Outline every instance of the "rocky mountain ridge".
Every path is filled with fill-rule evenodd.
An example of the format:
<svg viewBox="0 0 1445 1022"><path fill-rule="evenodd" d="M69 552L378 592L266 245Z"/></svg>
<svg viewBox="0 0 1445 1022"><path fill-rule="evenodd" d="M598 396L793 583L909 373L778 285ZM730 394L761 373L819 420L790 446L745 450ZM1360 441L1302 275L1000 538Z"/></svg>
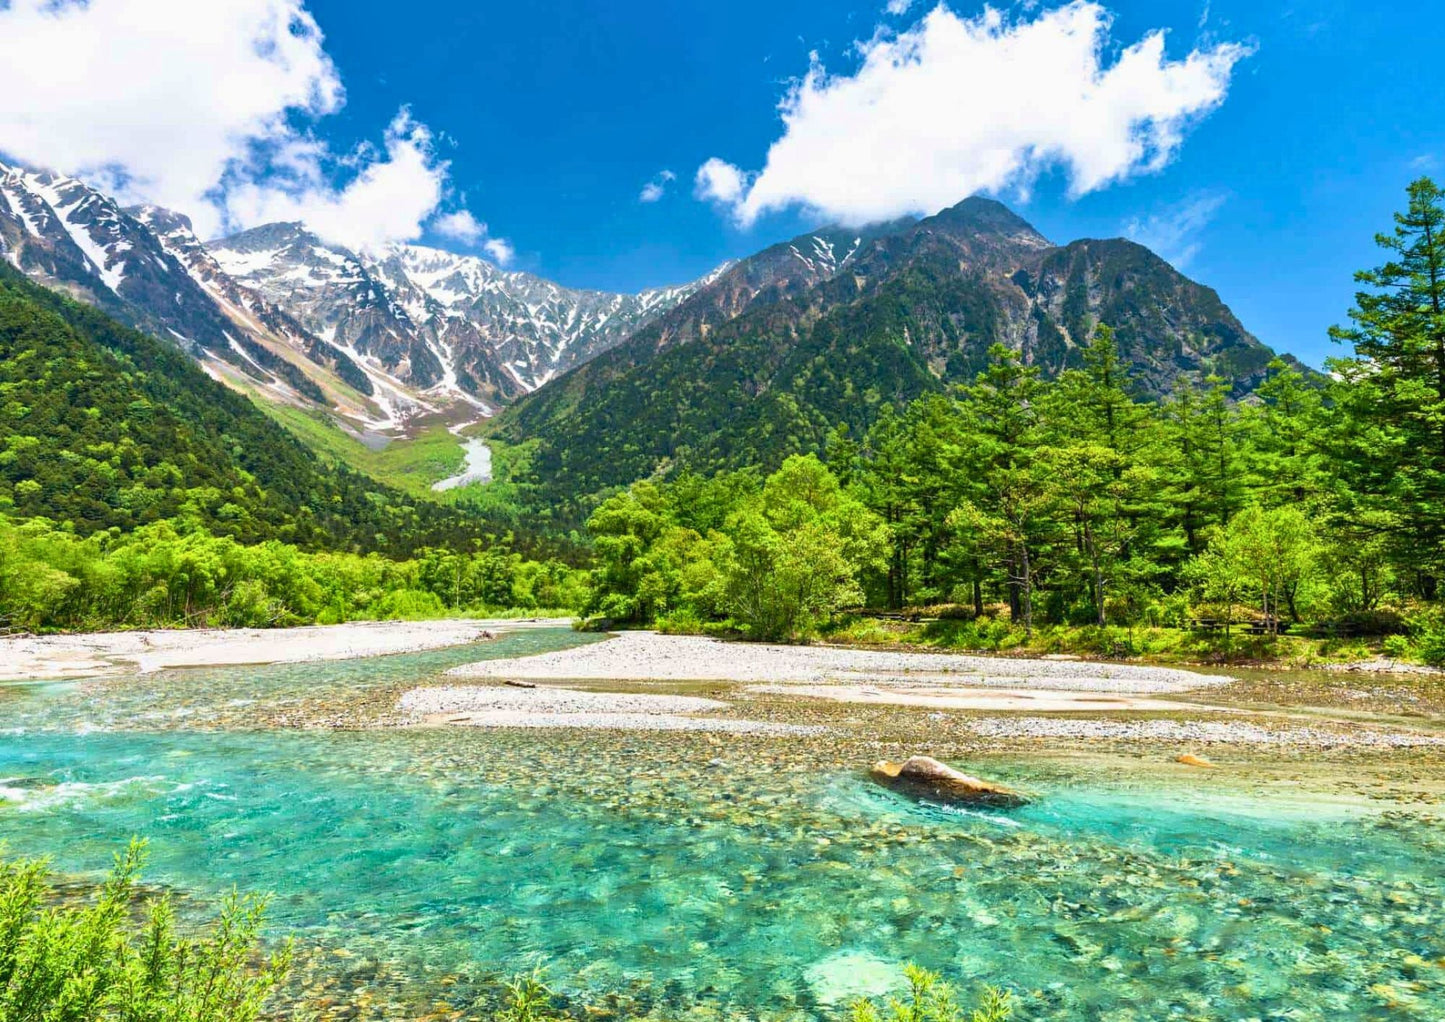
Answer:
<svg viewBox="0 0 1445 1022"><path fill-rule="evenodd" d="M494 435L507 442L540 441L531 459L532 482L552 493L587 494L683 465L703 472L750 463L770 467L795 450L820 450L827 431L840 422L864 431L885 404L899 407L923 393L974 380L994 343L1010 347L1048 378L1080 363L1082 351L1100 322L1113 326L1136 395L1155 398L1216 372L1232 381L1241 397L1264 380L1274 353L1248 332L1213 290L1190 280L1143 246L1124 240L1082 240L1058 246L1000 203L975 196L930 218L879 225L857 233L834 228L803 236L740 261L628 340L515 404L494 424ZM821 262L812 253L838 250L847 257Z"/></svg>
<svg viewBox="0 0 1445 1022"><path fill-rule="evenodd" d="M186 216L154 206L125 207L77 179L0 162L0 256L29 276L183 348L214 376L264 400L329 411L354 431L401 432L419 416L440 415L453 422L476 420L613 346L712 280L627 295L569 289L530 274L505 271L480 258L412 245L394 245L376 253L356 253L323 241L297 224L270 224L210 243L199 240Z"/></svg>

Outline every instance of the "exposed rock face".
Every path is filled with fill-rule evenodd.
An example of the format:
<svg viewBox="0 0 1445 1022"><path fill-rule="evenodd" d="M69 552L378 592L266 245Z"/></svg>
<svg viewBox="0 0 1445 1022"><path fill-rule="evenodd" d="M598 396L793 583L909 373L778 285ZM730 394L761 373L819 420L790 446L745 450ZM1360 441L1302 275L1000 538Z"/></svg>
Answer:
<svg viewBox="0 0 1445 1022"><path fill-rule="evenodd" d="M965 774L929 757L913 756L900 764L884 761L877 762L869 773L872 779L883 786L915 797L948 803L1012 808L1027 804L1029 800L1025 795L1003 786Z"/></svg>
<svg viewBox="0 0 1445 1022"><path fill-rule="evenodd" d="M410 244L394 244L377 251L354 251L319 238L297 222L264 225L206 245L209 252L234 279L262 294L330 344L423 392L482 399L492 405L506 403L614 346L712 281L711 275L693 283L627 294L569 289L530 274L503 270L483 259Z"/></svg>

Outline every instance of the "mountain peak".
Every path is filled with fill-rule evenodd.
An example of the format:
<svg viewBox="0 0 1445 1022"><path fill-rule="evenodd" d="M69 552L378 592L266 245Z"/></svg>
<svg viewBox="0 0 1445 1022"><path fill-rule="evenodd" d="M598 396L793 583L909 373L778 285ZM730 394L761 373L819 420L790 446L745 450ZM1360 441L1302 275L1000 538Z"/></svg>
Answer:
<svg viewBox="0 0 1445 1022"><path fill-rule="evenodd" d="M1002 203L980 195L974 195L920 222L922 228L940 230L955 236L987 234L1000 235L1033 248L1053 247L1052 243L1027 222Z"/></svg>

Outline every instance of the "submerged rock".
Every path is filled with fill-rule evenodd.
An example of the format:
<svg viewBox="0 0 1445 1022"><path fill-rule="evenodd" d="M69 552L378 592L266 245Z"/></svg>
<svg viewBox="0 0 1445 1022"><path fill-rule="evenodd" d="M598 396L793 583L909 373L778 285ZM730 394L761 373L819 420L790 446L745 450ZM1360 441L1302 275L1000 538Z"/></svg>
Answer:
<svg viewBox="0 0 1445 1022"><path fill-rule="evenodd" d="M830 1006L849 1003L859 998L878 997L897 990L903 984L903 971L896 963L887 961L867 951L848 950L839 952L810 966L805 970L804 977L816 1000L821 1004Z"/></svg>
<svg viewBox="0 0 1445 1022"><path fill-rule="evenodd" d="M1188 753L1184 753L1176 757L1176 762L1181 764L1195 767L1208 768L1212 769L1217 766L1210 761L1201 757Z"/></svg>
<svg viewBox="0 0 1445 1022"><path fill-rule="evenodd" d="M869 773L873 780L884 786L913 796L944 802L1011 808L1028 804L1027 796L1001 785L964 774L927 756L913 756L900 764L879 760Z"/></svg>

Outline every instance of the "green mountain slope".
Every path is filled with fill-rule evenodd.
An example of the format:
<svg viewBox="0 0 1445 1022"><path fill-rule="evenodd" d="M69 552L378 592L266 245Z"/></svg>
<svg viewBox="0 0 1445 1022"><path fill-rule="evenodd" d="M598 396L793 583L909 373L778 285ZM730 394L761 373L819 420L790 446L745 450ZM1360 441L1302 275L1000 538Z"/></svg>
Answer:
<svg viewBox="0 0 1445 1022"><path fill-rule="evenodd" d="M32 283L0 263L0 510L16 517L44 516L69 524L81 535L113 527L124 529L162 519L188 516L216 533L248 542L277 538L309 547L405 552L418 544L462 540L478 534L482 524L431 502L414 499L342 467L321 463L306 447L239 394L211 379L186 355L95 310Z"/></svg>
<svg viewBox="0 0 1445 1022"><path fill-rule="evenodd" d="M833 229L777 246L739 264L623 345L548 385L505 411L492 432L506 443L533 442L529 480L546 500L591 493L680 466L704 470L753 464L773 468L790 453L820 450L828 430L839 422L866 428L885 404L898 406L926 392L973 379L994 342L1019 350L1049 378L1074 365L1098 322L1115 326L1136 394L1149 398L1170 392L1179 381L1218 372L1235 380L1241 394L1261 382L1273 352L1248 333L1212 290L1190 281L1144 247L1120 239L1055 246L1001 204L975 197L924 221L889 224L856 234Z"/></svg>

